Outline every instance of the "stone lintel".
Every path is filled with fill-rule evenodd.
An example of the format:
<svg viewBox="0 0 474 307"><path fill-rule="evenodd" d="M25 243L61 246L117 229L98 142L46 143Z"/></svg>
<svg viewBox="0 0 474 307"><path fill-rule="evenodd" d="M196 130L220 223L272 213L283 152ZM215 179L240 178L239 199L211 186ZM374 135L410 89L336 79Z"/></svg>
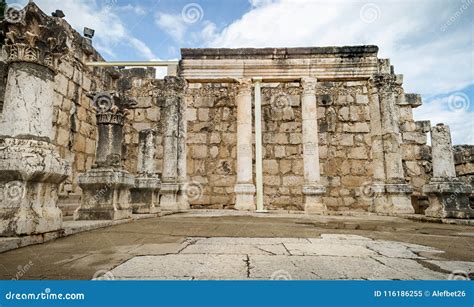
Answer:
<svg viewBox="0 0 474 307"><path fill-rule="evenodd" d="M223 59L227 58L231 59L268 58L274 59L285 58L292 58L307 57L321 55L335 55L351 57L376 56L378 52L379 48L373 45L362 45L358 46L339 46L317 47L276 48L182 48L181 53L182 59Z"/></svg>

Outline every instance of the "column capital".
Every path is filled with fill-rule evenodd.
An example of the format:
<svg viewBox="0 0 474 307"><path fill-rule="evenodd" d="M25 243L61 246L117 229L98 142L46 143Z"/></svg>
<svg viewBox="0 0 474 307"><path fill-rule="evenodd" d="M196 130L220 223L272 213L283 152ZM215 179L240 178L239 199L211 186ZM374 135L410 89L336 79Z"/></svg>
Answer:
<svg viewBox="0 0 474 307"><path fill-rule="evenodd" d="M240 96L246 96L244 95L250 96L251 94L253 81L249 78L241 78L239 79L235 79L236 83L238 84L238 88L237 95Z"/></svg>
<svg viewBox="0 0 474 307"><path fill-rule="evenodd" d="M136 101L126 96L115 91L104 91L102 92L90 92L86 95L93 100L93 106L96 111L97 124L117 124L123 126L126 113L128 109L136 105Z"/></svg>
<svg viewBox="0 0 474 307"><path fill-rule="evenodd" d="M34 5L29 4L25 9L19 12L23 20L5 20L4 27L5 48L7 55L7 62L11 63L16 62L24 62L37 64L49 68L54 74L57 70L58 64L61 57L67 54L68 50L66 41L67 39L63 29L51 18L46 16Z"/></svg>
<svg viewBox="0 0 474 307"><path fill-rule="evenodd" d="M303 95L315 95L317 80L316 78L312 77L302 77L300 82L303 89Z"/></svg>

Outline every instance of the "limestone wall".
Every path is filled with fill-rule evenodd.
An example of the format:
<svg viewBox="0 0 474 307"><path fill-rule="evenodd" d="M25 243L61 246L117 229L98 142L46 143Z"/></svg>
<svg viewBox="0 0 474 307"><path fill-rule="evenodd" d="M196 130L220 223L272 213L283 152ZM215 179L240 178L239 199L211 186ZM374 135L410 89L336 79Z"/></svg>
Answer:
<svg viewBox="0 0 474 307"><path fill-rule="evenodd" d="M469 184L474 188L474 145L458 145L454 146L453 145L456 174L460 179Z"/></svg>

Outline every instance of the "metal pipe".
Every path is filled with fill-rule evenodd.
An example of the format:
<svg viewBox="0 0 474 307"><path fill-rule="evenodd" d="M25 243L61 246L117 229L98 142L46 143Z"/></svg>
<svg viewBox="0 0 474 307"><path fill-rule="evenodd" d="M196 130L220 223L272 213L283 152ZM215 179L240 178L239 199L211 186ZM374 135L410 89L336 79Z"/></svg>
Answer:
<svg viewBox="0 0 474 307"><path fill-rule="evenodd" d="M85 66L104 67L115 67L119 66L128 67L133 67L135 66L146 67L170 66L179 65L179 61L110 61L108 62L86 62Z"/></svg>
<svg viewBox="0 0 474 307"><path fill-rule="evenodd" d="M257 212L265 212L263 204L263 172L262 141L261 105L261 86L262 78L260 77L253 78L255 93L254 92L255 102L254 106L255 122L255 142L256 180L256 202Z"/></svg>

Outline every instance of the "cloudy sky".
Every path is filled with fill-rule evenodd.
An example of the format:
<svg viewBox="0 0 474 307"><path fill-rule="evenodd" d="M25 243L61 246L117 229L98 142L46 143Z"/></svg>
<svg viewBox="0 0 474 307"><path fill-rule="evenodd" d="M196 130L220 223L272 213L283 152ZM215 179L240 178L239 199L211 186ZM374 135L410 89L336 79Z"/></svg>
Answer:
<svg viewBox="0 0 474 307"><path fill-rule="evenodd" d="M422 93L425 104L414 111L416 120L430 119L433 125L440 122L451 125L454 144L468 143L474 145L474 0L385 0L381 1L343 0L138 0L35 0L47 14L59 8L64 11L67 20L80 32L84 26L96 29L94 44L107 60L136 60L179 59L180 47L285 47L374 44L380 46L379 57L390 58L396 72L404 75L404 87L406 92ZM6 0L10 4L25 4L28 0Z"/></svg>

